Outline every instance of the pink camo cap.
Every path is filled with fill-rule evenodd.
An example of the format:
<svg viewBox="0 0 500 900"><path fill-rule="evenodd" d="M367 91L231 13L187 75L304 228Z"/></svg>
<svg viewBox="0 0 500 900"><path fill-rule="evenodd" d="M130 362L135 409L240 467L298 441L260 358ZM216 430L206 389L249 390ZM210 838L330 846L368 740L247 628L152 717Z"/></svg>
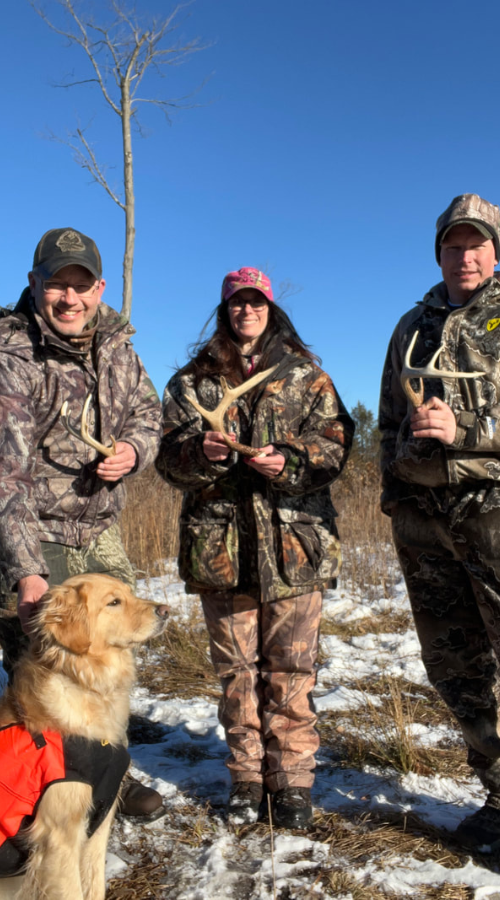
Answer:
<svg viewBox="0 0 500 900"><path fill-rule="evenodd" d="M261 271L257 269L249 267L245 267L235 271L229 272L225 277L222 284L221 299L225 302L238 291L244 288L253 288L260 291L269 302L274 300L270 279Z"/></svg>

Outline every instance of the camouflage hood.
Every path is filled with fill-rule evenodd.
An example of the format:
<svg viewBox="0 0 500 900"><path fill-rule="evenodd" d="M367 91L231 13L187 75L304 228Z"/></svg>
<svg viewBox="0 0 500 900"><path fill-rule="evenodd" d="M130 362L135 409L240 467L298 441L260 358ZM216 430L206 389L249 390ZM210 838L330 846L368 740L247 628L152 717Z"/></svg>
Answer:
<svg viewBox="0 0 500 900"><path fill-rule="evenodd" d="M443 281L430 290L421 301L399 321L391 340L384 369L381 392L379 425L382 435L382 468L385 490L383 502L388 510L393 499L420 493L407 486L417 485L429 488L458 485L476 481L500 481L500 283L492 277L484 283L465 306L450 310L447 301L447 290ZM424 379L425 400L436 395L450 406L457 418L457 433L453 445L445 446L437 439L417 439L411 434L409 423L412 410L400 383L400 374L408 346L416 330L420 333L412 355L412 365L419 367L426 364L442 343L443 349L439 358L439 367L448 371L485 372L482 376L469 379Z"/></svg>
<svg viewBox="0 0 500 900"><path fill-rule="evenodd" d="M91 350L83 350L58 336L33 309L28 293L24 292L15 310L11 312L4 310L0 325L0 564L10 587L25 575L46 573L39 540L60 542L72 546L83 546L116 521L125 501L124 483L106 484L96 476L98 453L66 432L59 415L63 401L69 400L72 421L78 426L86 396L92 395L89 420L91 433L104 444L109 444L111 436L130 443L137 452L139 470L154 460L159 439L160 409L156 392L130 342L134 330L112 309L101 302L97 329Z"/></svg>
<svg viewBox="0 0 500 900"><path fill-rule="evenodd" d="M180 372L171 379L163 395L164 435L156 467L165 479L185 492L181 521L179 570L190 591L254 591L268 601L303 594L331 584L340 569L340 550L329 486L344 466L352 441L353 425L328 375L304 357L285 352L277 372L250 397L242 395L226 413L227 428L243 443L259 448L271 443L287 458L282 474L269 480L247 466L242 458L233 453L225 463L211 463L203 452L204 422L185 398L191 394L206 408L213 409L223 396L219 378L204 378L195 391L193 376Z"/></svg>

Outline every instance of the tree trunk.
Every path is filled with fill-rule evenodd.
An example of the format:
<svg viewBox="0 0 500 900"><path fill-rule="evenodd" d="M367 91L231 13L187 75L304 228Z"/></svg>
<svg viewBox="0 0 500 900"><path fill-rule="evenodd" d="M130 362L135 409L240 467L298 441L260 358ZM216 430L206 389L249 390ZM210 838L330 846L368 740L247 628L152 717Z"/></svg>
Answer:
<svg viewBox="0 0 500 900"><path fill-rule="evenodd" d="M132 301L132 278L135 238L135 202L133 176L133 162L131 132L131 111L130 88L129 80L125 76L121 83L121 103L124 173L125 205L125 249L123 263L123 299L121 313L130 321Z"/></svg>

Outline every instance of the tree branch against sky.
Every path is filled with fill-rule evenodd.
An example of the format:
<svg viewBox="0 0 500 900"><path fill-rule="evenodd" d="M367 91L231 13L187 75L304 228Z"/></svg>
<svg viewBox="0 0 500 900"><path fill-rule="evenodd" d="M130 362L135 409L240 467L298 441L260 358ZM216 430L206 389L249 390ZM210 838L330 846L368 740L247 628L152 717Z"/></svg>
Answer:
<svg viewBox="0 0 500 900"><path fill-rule="evenodd" d="M120 120L123 166L123 190L121 194L111 186L106 173L106 166L98 160L84 128L79 126L66 140L51 134L51 138L66 144L73 150L75 161L87 171L125 213L125 245L123 263L123 292L122 313L129 321L132 302L132 280L135 238L135 202L132 133L132 126L141 131L138 116L138 103L157 106L169 121L170 109L182 107L182 100L165 99L161 96L139 96L139 89L148 70L157 78L166 78L166 66L177 66L193 53L201 49L198 39L168 43L180 25L180 15L186 4L177 5L166 17L147 20L133 10L128 11L121 0L107 0L100 9L100 22L87 14L88 4L74 0L52 0L52 4L62 9L67 25L58 24L36 0L27 0L34 10L53 32L65 38L70 46L79 48L91 72L90 77L72 78L61 83L59 87L70 88L92 84L98 86L106 103Z"/></svg>

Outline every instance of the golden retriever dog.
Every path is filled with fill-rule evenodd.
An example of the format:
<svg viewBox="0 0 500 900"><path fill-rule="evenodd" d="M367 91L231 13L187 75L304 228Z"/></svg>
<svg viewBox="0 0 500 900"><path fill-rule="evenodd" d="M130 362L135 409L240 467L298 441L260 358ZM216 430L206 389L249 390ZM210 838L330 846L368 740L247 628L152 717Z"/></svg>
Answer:
<svg viewBox="0 0 500 900"><path fill-rule="evenodd" d="M102 900L105 896L105 854L120 782L130 760L126 751L130 691L135 675L133 647L163 631L168 613L166 607L135 597L126 585L110 576L90 574L73 577L46 592L34 617L30 644L15 666L13 681L0 700L0 842L0 855L7 852L8 864L3 874L14 875L18 853L24 878L0 877L0 898L12 897L12 885L17 882L16 895L29 900ZM12 825L12 811L5 811L13 794L29 795L34 770L42 769L42 793L31 815L16 811L21 827L17 835ZM27 752L35 755L25 757L29 789L17 788L21 777L15 774L15 790L2 785L13 759ZM9 751L12 735L20 735L23 750ZM55 746L56 759L49 756Z"/></svg>

